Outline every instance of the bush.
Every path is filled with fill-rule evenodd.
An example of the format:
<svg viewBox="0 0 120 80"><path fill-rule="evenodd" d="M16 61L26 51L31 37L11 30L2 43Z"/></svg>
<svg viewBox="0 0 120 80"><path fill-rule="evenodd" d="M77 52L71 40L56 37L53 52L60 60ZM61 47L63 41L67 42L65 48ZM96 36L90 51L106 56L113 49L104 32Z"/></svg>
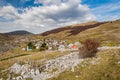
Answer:
<svg viewBox="0 0 120 80"><path fill-rule="evenodd" d="M38 50L43 51L48 49L48 48L47 44L44 42L40 47L40 49Z"/></svg>
<svg viewBox="0 0 120 80"><path fill-rule="evenodd" d="M27 45L29 48L34 50L36 47L31 43L33 42L29 42Z"/></svg>
<svg viewBox="0 0 120 80"><path fill-rule="evenodd" d="M46 50L46 48L42 47L40 47L39 50L42 51Z"/></svg>
<svg viewBox="0 0 120 80"><path fill-rule="evenodd" d="M99 47L99 43L93 40L89 39L87 39L87 40L83 42L83 46L79 48L79 58L81 58L94 57L95 56L97 51L98 51L97 48Z"/></svg>

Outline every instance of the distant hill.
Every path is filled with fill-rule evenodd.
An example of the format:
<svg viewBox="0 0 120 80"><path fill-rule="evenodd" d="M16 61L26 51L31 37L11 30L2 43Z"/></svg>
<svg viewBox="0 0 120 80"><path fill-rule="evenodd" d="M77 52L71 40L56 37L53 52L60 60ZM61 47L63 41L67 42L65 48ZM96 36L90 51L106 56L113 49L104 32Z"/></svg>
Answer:
<svg viewBox="0 0 120 80"><path fill-rule="evenodd" d="M21 44L22 43L19 44L14 41L16 41L21 40L19 39L25 38L32 35L32 33L22 30L18 31L15 31L7 33L0 33L0 53L6 52L7 51L12 50L17 47L17 46ZM13 45L13 43L14 43L14 44Z"/></svg>
<svg viewBox="0 0 120 80"><path fill-rule="evenodd" d="M4 34L11 35L29 35L34 34L24 30L17 30L19 31L15 31L6 33Z"/></svg>

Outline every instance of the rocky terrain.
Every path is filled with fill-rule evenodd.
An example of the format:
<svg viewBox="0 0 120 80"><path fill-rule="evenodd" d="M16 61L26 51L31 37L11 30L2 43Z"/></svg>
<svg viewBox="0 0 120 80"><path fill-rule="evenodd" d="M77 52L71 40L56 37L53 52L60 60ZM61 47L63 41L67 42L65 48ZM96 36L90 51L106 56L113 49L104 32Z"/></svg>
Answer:
<svg viewBox="0 0 120 80"><path fill-rule="evenodd" d="M25 64L16 63L14 64L10 67L9 68L8 70L10 70L10 72L8 80L25 80L29 78L29 79L34 80L48 80L46 79L52 78L56 76L57 76L63 72L67 70L68 71L74 72L75 71L75 67L79 66L77 65L82 65L80 66L84 67L89 64L90 65L99 65L99 63L103 60L102 57L98 56L97 58L93 58L92 61L85 61L88 59L79 59L78 56L78 52L73 52L73 53L66 55L53 59L49 60L45 62L44 66L37 67L33 67L33 65L29 63L26 62ZM37 61L37 62L41 63L43 61L41 60ZM119 61L118 60L117 65L119 65ZM109 48L104 48L104 50L107 49ZM1 78L0 80L5 80ZM103 50L103 48L100 49ZM86 64L83 64L84 63Z"/></svg>
<svg viewBox="0 0 120 80"><path fill-rule="evenodd" d="M12 74L10 78L9 76L9 80L11 78L14 80L21 80L27 78L33 78L33 80L45 80L54 76L55 76L69 68L73 71L74 71L74 67L78 65L78 64L83 60L78 58L78 54L77 53L79 52L74 52L72 53L71 54L56 58L57 59L51 59L53 60L46 61L44 71L40 71L42 70L38 68L36 70L35 68L31 69L32 64L31 66L31 64L27 64L21 65L17 63L16 63L12 66L9 68L11 73L14 74L20 74L20 76L16 77L17 78L12 77Z"/></svg>
<svg viewBox="0 0 120 80"><path fill-rule="evenodd" d="M13 50L18 47L22 45L26 42L28 41L28 37L31 37L32 33L30 33L26 31L13 31L15 32L5 33L0 33L0 53L2 53Z"/></svg>
<svg viewBox="0 0 120 80"><path fill-rule="evenodd" d="M2 53L10 50L13 49L14 45L12 45L12 41L14 40L14 37L6 35L7 34L0 34L0 53Z"/></svg>
<svg viewBox="0 0 120 80"><path fill-rule="evenodd" d="M40 66L36 67L31 63L27 62L24 64L16 63L14 64L9 68L10 72L8 80L23 80L29 78L33 79L34 80L46 80L53 77L58 75L66 70L69 70L73 72L75 71L74 69L79 63L81 66L85 66L85 65L81 63L84 62L85 59L80 59L78 56L78 52L71 52L70 54L66 55L53 59L46 61L45 64ZM90 62L88 63L94 65L99 64L99 63L101 59L102 58L98 57L96 58L92 58L94 59ZM120 49L120 47L100 47L99 50L115 49L117 48ZM39 60L35 62L42 63L43 60ZM12 75L15 75L17 74L19 75L15 77Z"/></svg>

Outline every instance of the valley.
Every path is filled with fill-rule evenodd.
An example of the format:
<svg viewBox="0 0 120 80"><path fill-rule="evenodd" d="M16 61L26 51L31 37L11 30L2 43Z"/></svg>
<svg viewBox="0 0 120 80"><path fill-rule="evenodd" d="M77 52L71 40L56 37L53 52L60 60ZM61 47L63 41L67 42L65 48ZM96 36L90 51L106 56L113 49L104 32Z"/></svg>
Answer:
<svg viewBox="0 0 120 80"><path fill-rule="evenodd" d="M114 21L102 22L98 22L96 21L72 25L55 29L39 34L32 34L28 32L27 33L29 34L24 33L20 33L16 31L15 34L11 32L6 34L1 33L0 36L0 80L52 80L80 80L78 79L85 80L99 80L101 79L106 80L110 79L115 80L119 80L120 78L119 76L120 72L119 70L120 64L120 20L116 20ZM86 39L94 40L94 41L99 43L100 44L98 48L97 49L96 56L91 58L79 58L80 49L79 48L84 46L85 42ZM96 76L91 76L94 75Z"/></svg>

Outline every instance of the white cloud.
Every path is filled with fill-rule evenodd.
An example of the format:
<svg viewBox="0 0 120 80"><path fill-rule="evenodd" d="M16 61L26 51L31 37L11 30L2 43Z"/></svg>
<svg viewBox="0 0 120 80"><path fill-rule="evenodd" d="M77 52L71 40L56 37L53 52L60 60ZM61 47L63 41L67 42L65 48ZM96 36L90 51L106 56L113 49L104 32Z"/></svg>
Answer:
<svg viewBox="0 0 120 80"><path fill-rule="evenodd" d="M42 3L44 5L50 5L48 6L53 5L59 5L61 2L61 0L35 0L35 2L33 3L37 4Z"/></svg>
<svg viewBox="0 0 120 80"><path fill-rule="evenodd" d="M3 6L5 7L1 7L0 10L0 16L1 16L5 19L16 19L18 16L17 10L11 6Z"/></svg>
<svg viewBox="0 0 120 80"><path fill-rule="evenodd" d="M48 30L59 27L72 24L88 21L95 20L95 16L94 15L90 13L90 9L85 5L80 4L80 0L68 0L68 1L66 0L65 2L61 2L61 0L38 0L35 2L36 4L43 3L44 6L35 7L31 7L33 8L22 10L25 11L21 14L19 14L15 8L11 6L7 6L0 8L0 17L3 17L6 21L8 17L8 19L12 19L12 21L8 23L9 22L4 22L4 25L1 21L0 24L0 26L4 27L5 25L7 30L7 25L11 26L11 30L13 29L12 27L15 27L15 29L24 29L29 30L36 33L40 33L45 31Z"/></svg>

